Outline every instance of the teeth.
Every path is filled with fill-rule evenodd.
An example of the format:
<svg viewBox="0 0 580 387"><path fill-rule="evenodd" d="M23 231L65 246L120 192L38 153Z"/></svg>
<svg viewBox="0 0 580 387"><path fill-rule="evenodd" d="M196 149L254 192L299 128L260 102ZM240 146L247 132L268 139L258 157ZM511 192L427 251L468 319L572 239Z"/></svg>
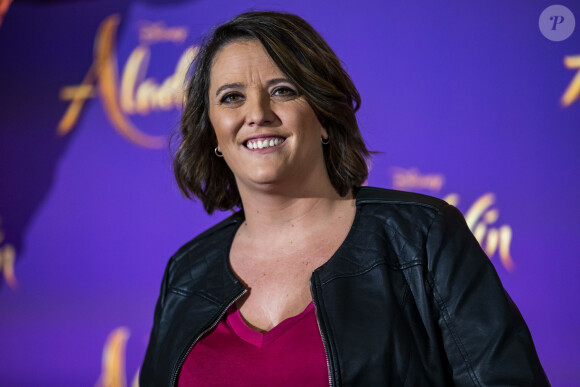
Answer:
<svg viewBox="0 0 580 387"><path fill-rule="evenodd" d="M260 139L256 140L250 140L246 143L246 147L249 149L261 149L276 146L284 142L284 139L275 137L277 138L269 138L261 140Z"/></svg>

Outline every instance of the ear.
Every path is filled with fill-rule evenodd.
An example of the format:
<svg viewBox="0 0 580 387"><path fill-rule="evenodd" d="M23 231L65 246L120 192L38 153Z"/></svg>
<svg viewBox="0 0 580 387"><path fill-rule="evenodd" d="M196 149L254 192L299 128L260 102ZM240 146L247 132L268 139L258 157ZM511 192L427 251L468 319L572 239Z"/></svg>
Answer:
<svg viewBox="0 0 580 387"><path fill-rule="evenodd" d="M327 140L329 137L328 131L326 129L322 124L321 127L321 138L324 138L322 139Z"/></svg>

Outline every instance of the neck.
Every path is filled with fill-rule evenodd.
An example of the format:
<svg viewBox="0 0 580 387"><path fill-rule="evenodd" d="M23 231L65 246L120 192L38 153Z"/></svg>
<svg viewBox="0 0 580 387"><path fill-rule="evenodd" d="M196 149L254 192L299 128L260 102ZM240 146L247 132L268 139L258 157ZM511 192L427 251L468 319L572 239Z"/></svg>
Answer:
<svg viewBox="0 0 580 387"><path fill-rule="evenodd" d="M257 191L245 192L240 189L246 221L244 225L246 235L251 238L273 241L292 237L306 230L312 231L320 226L323 227L329 220L333 219L333 214L342 210L346 206L352 205L352 195L348 194L344 197L340 197L333 187L329 185L310 192L306 191L302 188L299 194L278 193Z"/></svg>

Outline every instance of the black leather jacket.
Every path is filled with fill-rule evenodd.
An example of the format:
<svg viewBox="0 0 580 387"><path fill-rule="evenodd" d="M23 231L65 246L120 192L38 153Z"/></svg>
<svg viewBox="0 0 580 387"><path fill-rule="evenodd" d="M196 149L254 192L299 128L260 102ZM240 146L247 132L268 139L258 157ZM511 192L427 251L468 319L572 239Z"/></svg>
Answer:
<svg viewBox="0 0 580 387"><path fill-rule="evenodd" d="M327 263L315 270L311 278L311 291L328 361L330 386L545 386L549 384L538 358L529 332L518 310L502 286L493 266L472 235L459 211L440 200L417 194L364 187L357 194L357 208L354 223L343 244ZM229 265L229 250L236 231L244 219L243 213L239 212L203 233L182 247L169 261L156 308L152 333L140 376L140 386L175 386L181 365L199 337L215 326L230 305L245 292L244 287L232 272Z"/></svg>

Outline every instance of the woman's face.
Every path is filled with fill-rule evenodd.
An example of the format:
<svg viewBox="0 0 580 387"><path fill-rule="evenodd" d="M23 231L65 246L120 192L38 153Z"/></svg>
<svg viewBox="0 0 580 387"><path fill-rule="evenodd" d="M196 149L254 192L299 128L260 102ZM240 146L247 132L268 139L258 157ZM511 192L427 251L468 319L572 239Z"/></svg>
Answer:
<svg viewBox="0 0 580 387"><path fill-rule="evenodd" d="M316 184L317 179L312 177L313 173L326 172L321 142L321 137L328 138L327 133L318 120L314 112L303 96L299 95L296 86L290 82L269 56L259 41L249 40L230 43L221 49L214 59L210 77L209 98L209 116L217 137L219 149L223 154L225 160L235 176L240 191L251 189L260 189L271 185L283 186L287 184Z"/></svg>

